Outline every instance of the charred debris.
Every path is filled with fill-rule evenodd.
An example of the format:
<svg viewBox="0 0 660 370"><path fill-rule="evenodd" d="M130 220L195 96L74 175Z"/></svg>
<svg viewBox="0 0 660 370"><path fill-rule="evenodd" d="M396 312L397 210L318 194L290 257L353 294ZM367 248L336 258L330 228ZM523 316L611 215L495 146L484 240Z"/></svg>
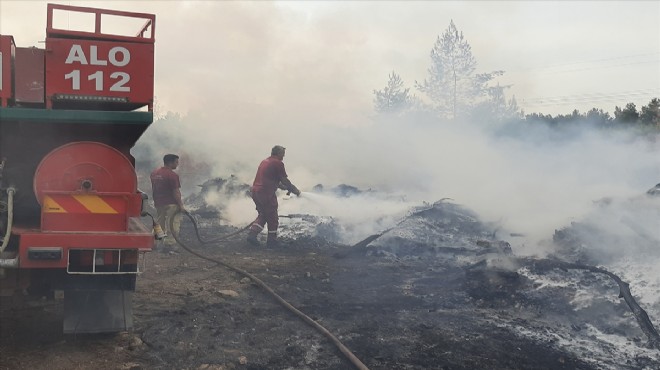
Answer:
<svg viewBox="0 0 660 370"><path fill-rule="evenodd" d="M556 230L552 238L557 252L541 258L514 255L510 241L497 239L501 232L499 227L482 222L474 212L446 198L410 210L406 216L394 225L351 245L344 245L334 255L339 259L359 255L363 257L382 258L392 261L428 261L430 267L441 265L437 261L450 261L453 266L465 270L465 289L481 304L491 306L505 306L504 300L511 300L508 304L533 307L538 310L544 300L559 300L546 308L560 306L564 308L550 315L564 314L572 316L570 328L576 333L586 326L592 326L603 332L616 332L624 336L634 336L641 331L646 337L646 348L660 350L660 336L647 312L641 307L630 290L630 284L602 266L606 261L601 250L594 248L594 243L606 240L617 243L635 243L642 251L657 247L657 240L651 236L640 233L631 240L624 240L588 222L574 222L569 226ZM619 323L615 329L608 328L608 319L593 314L603 310L593 307L574 309L567 300L566 293L553 289L544 295L538 291L544 285L533 279L560 279L564 279L593 290L595 295L614 295L618 287L618 297L624 301L616 303L602 297L593 297L593 305L607 303L614 306L604 310L612 314L626 315L620 307L625 304L637 323L637 330ZM316 247L340 242L341 227L332 216L301 214L279 215L295 221L281 225L281 231L286 237L310 242L309 246ZM224 207L208 205L205 200L212 192L224 198L249 197L249 186L232 175L228 178L213 178L199 185L200 191L187 197L184 201L197 219L223 219ZM331 188L319 184L313 188L313 192L345 198L377 192L371 189L364 190L344 184ZM660 182L639 197L660 198ZM613 199L602 199L596 203L606 214L613 203ZM505 233L513 239L523 234ZM611 283L595 277L597 275L610 279ZM622 319L611 317L612 324ZM630 200L631 207L635 207L634 200ZM590 251L599 251L597 255Z"/></svg>

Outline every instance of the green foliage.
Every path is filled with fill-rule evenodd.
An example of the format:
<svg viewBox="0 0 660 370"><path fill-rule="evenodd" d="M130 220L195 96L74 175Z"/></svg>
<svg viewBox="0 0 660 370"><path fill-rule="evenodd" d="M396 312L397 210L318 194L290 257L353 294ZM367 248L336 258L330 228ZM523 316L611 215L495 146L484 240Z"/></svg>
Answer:
<svg viewBox="0 0 660 370"><path fill-rule="evenodd" d="M579 111L575 110L569 115L560 115L553 116L540 113L534 113L525 115L524 119L529 122L534 122L543 123L553 126L580 124L587 124L602 128L638 128L645 132L656 131L660 130L660 99L654 97L647 106L642 106L641 113L638 112L635 103L630 103L626 104L625 108L615 107L614 118L611 117L609 113L605 112L601 109L593 108L585 114L581 114Z"/></svg>
<svg viewBox="0 0 660 370"><path fill-rule="evenodd" d="M442 37L438 37L430 53L431 65L428 71L429 77L421 83L416 83L416 87L429 98L435 110L444 117L450 116L455 118L459 111L464 111L471 105L472 99L478 92L487 76L474 76L477 64L476 60L472 54L471 47L464 38L463 33L459 32L452 20L447 30L443 33Z"/></svg>
<svg viewBox="0 0 660 370"><path fill-rule="evenodd" d="M486 87L484 90L488 98L476 104L469 113L468 117L476 121L483 119L484 117L488 119L502 120L521 119L522 114L514 95L508 102L504 93L504 88L506 88L499 85L492 87Z"/></svg>
<svg viewBox="0 0 660 370"><path fill-rule="evenodd" d="M584 124L604 128L642 126L645 131L660 130L660 99L654 98L638 112L634 103L627 103L625 108L615 107L614 117L599 108L593 108L583 115L577 109L566 115L559 114L555 116L538 113L524 114L518 105L515 96L508 100L504 91L512 86L491 85L494 79L503 75L504 71L494 71L486 73L476 73L477 63L469 44L452 20L449 26L442 35L437 37L430 54L431 64L427 71L429 76L420 83L416 81L414 86L428 98L424 101L410 94L410 89L405 87L400 76L394 72L391 73L386 87L380 90L373 90L375 111L380 114L388 114L404 112L435 121L460 118L475 121L503 121L522 120L532 123L543 123L553 126Z"/></svg>
<svg viewBox="0 0 660 370"><path fill-rule="evenodd" d="M529 121L536 121L552 125L575 124L584 123L604 127L611 124L612 120L608 113L603 111L602 109L593 108L585 114L581 114L578 110L574 110L571 114L563 115L561 114L556 116L546 115L536 113L525 115L525 119Z"/></svg>
<svg viewBox="0 0 660 370"><path fill-rule="evenodd" d="M515 98L507 102L503 91L511 86L491 86L490 83L497 77L503 75L504 71L495 71L487 73L476 73L477 62L473 55L469 44L452 20L448 28L436 41L431 51L431 65L428 71L428 77L420 83L416 83L416 87L430 100L432 109L440 116L446 118L468 118L507 119L520 116L519 110Z"/></svg>
<svg viewBox="0 0 660 370"><path fill-rule="evenodd" d="M599 126L604 126L602 127L608 126L612 124L612 118L608 112L605 112L601 109L593 108L587 112L585 117L587 121Z"/></svg>
<svg viewBox="0 0 660 370"><path fill-rule="evenodd" d="M660 129L660 99L655 98L650 101L648 105L641 108L640 120L642 124L656 127Z"/></svg>
<svg viewBox="0 0 660 370"><path fill-rule="evenodd" d="M400 112L410 107L412 97L409 94L409 88L405 88L401 77L393 71L389 76L389 78L387 86L381 90L374 90L374 106L377 113L395 113Z"/></svg>
<svg viewBox="0 0 660 370"><path fill-rule="evenodd" d="M614 113L615 119L618 123L631 124L637 123L640 117L638 112L634 103L628 103L624 109L622 109L617 106L616 105Z"/></svg>

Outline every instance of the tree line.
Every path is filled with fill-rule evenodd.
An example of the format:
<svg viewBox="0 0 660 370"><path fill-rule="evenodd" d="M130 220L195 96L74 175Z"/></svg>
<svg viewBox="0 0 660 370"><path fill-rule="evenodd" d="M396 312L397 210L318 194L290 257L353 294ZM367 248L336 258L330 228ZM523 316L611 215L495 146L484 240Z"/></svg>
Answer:
<svg viewBox="0 0 660 370"><path fill-rule="evenodd" d="M421 113L439 120L475 120L508 121L519 120L544 123L554 125L587 122L604 127L621 126L641 126L660 130L660 99L654 98L646 105L638 109L634 103L628 103L622 108L616 105L613 116L599 108L593 108L584 114L575 109L571 114L551 116L540 113L527 114L518 106L515 96L507 99L505 92L511 85L492 84L495 78L505 73L499 70L483 73L476 73L477 62L465 37L457 28L452 20L449 26L442 35L437 37L430 54L431 64L427 71L429 76L420 82L415 81L414 86L423 96L416 96L405 86L402 78L394 71L389 74L387 85L382 89L373 91L374 97L374 109L378 115L397 116L413 113Z"/></svg>

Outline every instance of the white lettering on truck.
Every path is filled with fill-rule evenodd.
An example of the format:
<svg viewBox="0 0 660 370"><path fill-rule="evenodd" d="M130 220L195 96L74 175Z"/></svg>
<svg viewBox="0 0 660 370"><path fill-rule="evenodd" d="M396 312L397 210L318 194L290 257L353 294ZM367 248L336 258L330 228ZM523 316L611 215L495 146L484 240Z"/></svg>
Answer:
<svg viewBox="0 0 660 370"><path fill-rule="evenodd" d="M73 44L70 49L64 64L71 64L78 63L82 65L88 65L107 66L109 62L112 66L119 67L123 67L129 64L131 59L130 51L126 48L121 46L116 46L111 48L108 53L107 60L99 58L97 45L89 45L89 61L81 45ZM110 79L117 80L108 90L118 92L130 92L130 86L125 86L130 80L130 74L117 71L110 73ZM104 75L103 71L95 71L86 76L88 81L94 81L94 89L97 91L104 91L104 86L103 81ZM72 80L71 88L76 91L81 89L81 71L76 69L64 75L65 80Z"/></svg>
<svg viewBox="0 0 660 370"><path fill-rule="evenodd" d="M77 62L83 65L107 65L108 60L98 59L98 50L96 45L90 45L90 61L89 63L81 45L73 44L71 48L64 64L72 64ZM130 51L124 47L117 46L110 49L108 55L109 60L112 65L118 67L125 67L130 61ZM117 56L121 53L121 57Z"/></svg>

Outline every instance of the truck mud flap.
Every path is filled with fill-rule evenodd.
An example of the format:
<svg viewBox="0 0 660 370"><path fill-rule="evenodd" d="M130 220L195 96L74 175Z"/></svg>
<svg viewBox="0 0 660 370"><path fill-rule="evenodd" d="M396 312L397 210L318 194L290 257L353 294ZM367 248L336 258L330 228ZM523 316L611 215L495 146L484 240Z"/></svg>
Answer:
<svg viewBox="0 0 660 370"><path fill-rule="evenodd" d="M64 295L64 313L63 330L65 334L117 332L130 330L133 326L132 298L133 292L124 290L65 290Z"/></svg>

